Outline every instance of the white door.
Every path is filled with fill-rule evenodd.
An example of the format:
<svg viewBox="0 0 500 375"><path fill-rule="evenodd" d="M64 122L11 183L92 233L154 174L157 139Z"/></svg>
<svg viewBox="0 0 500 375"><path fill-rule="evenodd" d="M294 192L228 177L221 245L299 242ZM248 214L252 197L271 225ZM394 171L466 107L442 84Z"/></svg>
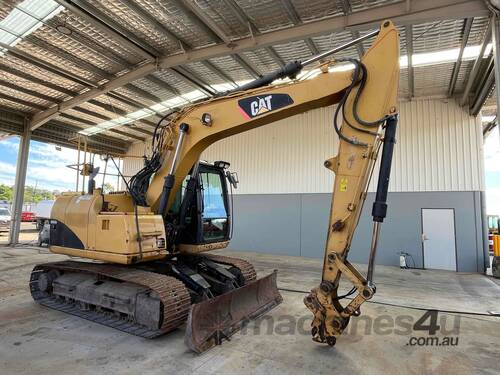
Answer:
<svg viewBox="0 0 500 375"><path fill-rule="evenodd" d="M422 237L424 257L424 268L433 269L440 269L456 271L456 257L454 209L422 209Z"/></svg>

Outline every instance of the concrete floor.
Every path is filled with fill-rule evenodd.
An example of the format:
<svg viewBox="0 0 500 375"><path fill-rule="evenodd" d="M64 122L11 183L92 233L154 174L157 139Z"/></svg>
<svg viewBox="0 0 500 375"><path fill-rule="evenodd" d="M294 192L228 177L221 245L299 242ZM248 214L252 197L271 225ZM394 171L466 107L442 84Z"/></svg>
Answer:
<svg viewBox="0 0 500 375"><path fill-rule="evenodd" d="M434 271L406 270L390 267L378 267L376 274L378 290L372 303L366 303L362 309L362 317L353 319L348 330L332 348L311 342L309 333L310 315L302 302L303 292L282 291L284 302L259 321L251 323L244 332L234 335L231 341L199 355L189 352L183 342L183 328L155 340L142 339L37 305L31 300L27 286L30 270L34 264L66 258L58 255L48 255L46 250L34 247L0 248L0 374L11 374L121 374L334 374L498 374L500 359L500 318L492 316L440 313L437 319L442 328L436 335L441 341L444 336L458 337L458 346L408 346L411 337L430 337L426 331L414 331L410 328L425 312L415 308L428 308L488 314L488 311L500 311L500 281L481 275ZM223 253L237 255L252 261L261 276L275 268L279 269L279 288L306 291L317 284L320 277L321 264L318 260L289 257L278 257L252 253Z"/></svg>
<svg viewBox="0 0 500 375"><path fill-rule="evenodd" d="M38 232L36 228L36 223L30 222L22 222L21 224L19 238L19 243L26 245L36 245L38 240ZM8 235L8 231L6 232L0 232L0 245L7 245L9 239Z"/></svg>

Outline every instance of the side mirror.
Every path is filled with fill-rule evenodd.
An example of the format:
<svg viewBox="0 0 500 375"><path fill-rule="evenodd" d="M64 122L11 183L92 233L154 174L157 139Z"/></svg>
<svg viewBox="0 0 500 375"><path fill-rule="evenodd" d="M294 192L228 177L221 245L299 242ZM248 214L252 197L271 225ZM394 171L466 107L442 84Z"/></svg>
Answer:
<svg viewBox="0 0 500 375"><path fill-rule="evenodd" d="M237 173L235 172L226 171L226 176L231 185L236 189L239 182Z"/></svg>

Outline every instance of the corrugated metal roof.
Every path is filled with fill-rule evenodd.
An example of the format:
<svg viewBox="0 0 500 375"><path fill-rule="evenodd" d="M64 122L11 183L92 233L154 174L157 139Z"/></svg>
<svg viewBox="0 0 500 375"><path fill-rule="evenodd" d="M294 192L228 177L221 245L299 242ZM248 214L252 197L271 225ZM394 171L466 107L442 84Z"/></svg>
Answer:
<svg viewBox="0 0 500 375"><path fill-rule="evenodd" d="M5 82L14 85L19 88L20 92L24 89L32 90L47 96L53 98L54 101L59 100L67 96L60 92L33 82L29 79L23 78L11 73L11 69L0 69L0 82Z"/></svg>
<svg viewBox="0 0 500 375"><path fill-rule="evenodd" d="M32 103L34 107L37 107L46 108L53 104L52 103L48 101L26 94L17 90L12 89L8 87L3 86L2 85L0 93L4 95L8 95L14 98L18 98L20 102L21 101L25 101L29 103ZM40 110L39 108L37 109Z"/></svg>
<svg viewBox="0 0 500 375"><path fill-rule="evenodd" d="M319 37L312 38L316 46L320 52L323 52L331 49L339 45L345 44L353 39L351 32L345 31L346 32L332 33L332 34ZM336 56L340 58L359 58L356 46L354 46L340 52ZM371 42L368 42L365 48L368 48L371 44Z"/></svg>
<svg viewBox="0 0 500 375"><path fill-rule="evenodd" d="M124 59L117 53L106 46L98 45L95 40L86 39L81 37L81 34L73 33L70 35L73 37L67 37L56 30L57 25L54 23L55 27L42 27L37 33L36 38L62 51L67 55L66 59L74 59L74 61L83 61L109 73L116 73L125 68L133 65L128 59ZM100 53L100 51L105 51L105 53Z"/></svg>
<svg viewBox="0 0 500 375"><path fill-rule="evenodd" d="M64 58L60 53L54 53L55 48L49 45L47 48L43 48L32 42L33 38L27 37L24 42L18 44L17 49L43 60L57 66L64 66L64 68L84 79L98 83L100 81L105 78L94 72L84 68L76 62L80 59L74 55L66 54Z"/></svg>
<svg viewBox="0 0 500 375"><path fill-rule="evenodd" d="M400 97L406 98L410 96L408 84L408 69L401 69L400 74L399 93Z"/></svg>
<svg viewBox="0 0 500 375"><path fill-rule="evenodd" d="M264 49L258 49L253 51L245 52L242 55L247 59L251 61L257 68L260 73L264 74L267 72L274 71L280 67L269 53L269 52ZM276 51L282 59L281 54L277 51Z"/></svg>
<svg viewBox="0 0 500 375"><path fill-rule="evenodd" d="M13 56L12 54L7 53L0 59L0 63L9 67L15 69L24 73L32 75L44 81L53 83L68 90L77 91L77 92L83 89L82 85L75 82L52 73L46 70ZM3 68L0 70L4 70Z"/></svg>
<svg viewBox="0 0 500 375"><path fill-rule="evenodd" d="M239 64L235 61L233 57L229 56L219 57L210 59L211 62L219 69L223 71L228 75L235 81L242 81L252 79L252 76Z"/></svg>
<svg viewBox="0 0 500 375"><path fill-rule="evenodd" d="M180 39L184 41L193 47L197 47L215 43L204 31L204 30L194 24L186 14L176 5L179 1L160 1L138 0L137 3L162 24L164 25ZM178 50L178 44L173 44L175 50ZM165 39L164 35L160 38ZM143 28L145 26L139 26Z"/></svg>
<svg viewBox="0 0 500 375"><path fill-rule="evenodd" d="M111 51L125 60L129 61L133 64L139 63L142 59L141 57L132 50L128 49L123 45L109 37L108 35L92 26L88 21L72 14L69 11L65 10L57 16L47 22L50 25L56 27L62 25L66 27L71 31L71 35L65 35L60 33L62 39L64 39L66 44L71 40L77 39L87 43L90 41Z"/></svg>
<svg viewBox="0 0 500 375"><path fill-rule="evenodd" d="M136 101L143 104L144 108L152 104L151 100L140 95L135 91L133 91L128 87L121 87L113 91L121 95ZM134 84L134 85L137 84L137 80ZM138 85L137 87L139 87L140 81Z"/></svg>
<svg viewBox="0 0 500 375"><path fill-rule="evenodd" d="M302 22L306 22L331 16L343 15L343 11L341 6L338 1L323 0L313 1L291 0L294 8L298 14ZM353 0L349 2L354 3Z"/></svg>
<svg viewBox="0 0 500 375"><path fill-rule="evenodd" d="M0 106L14 110L25 113L32 113L36 111L36 109L30 106L20 104L17 100L13 99L6 99L0 98Z"/></svg>
<svg viewBox="0 0 500 375"><path fill-rule="evenodd" d="M118 111L122 111L127 112L127 113L132 112L137 109L132 106L133 105L128 105L122 102L107 95L102 95L98 97L95 100L105 104L109 104L110 106L114 108Z"/></svg>
<svg viewBox="0 0 500 375"><path fill-rule="evenodd" d="M202 77L204 81L211 85L221 84L227 82L227 79L220 75L215 71L209 68L201 62L194 62L185 65L191 71L198 77Z"/></svg>
<svg viewBox="0 0 500 375"><path fill-rule="evenodd" d="M449 85L454 64L440 64L436 65L433 65L431 70L429 67L414 67L415 83L415 96L427 96L438 95L447 90Z"/></svg>
<svg viewBox="0 0 500 375"><path fill-rule="evenodd" d="M167 83L175 89L182 93L192 91L193 89L192 85L183 80L179 78L179 76L175 74L168 70L163 70L157 71L154 75ZM170 90L165 89L164 98L167 99L171 98L173 96ZM133 83L141 82L141 80L138 80Z"/></svg>
<svg viewBox="0 0 500 375"><path fill-rule="evenodd" d="M4 94L0 101L2 106L30 115L122 75L145 62L145 55L160 56L183 53L183 48L189 50L220 43L221 33L233 41L252 35L337 16L401 2L397 0L352 0L348 1L314 0L193 0L188 4L182 0L105 0L73 1L71 5L84 7L89 17L62 7L52 0L5 0L0 10L0 21L17 14L21 24L4 23L5 31L0 28L0 39L7 43L19 39L15 48L27 55L28 59L7 50L0 58L0 86ZM275 45L270 49L257 46L254 50L234 55L211 58L206 62L191 62L183 65L187 72L199 81L212 87L220 87L230 79L236 82L252 79L255 73L265 73L278 68L282 62L308 58L317 51L321 52L353 39L353 32L346 30ZM158 111L166 110L164 101L182 102L175 97L180 93L185 99L200 96L197 86L169 68L137 80L126 86L113 90L122 100L103 95L95 99L111 107L107 108L89 103L79 106L95 115L72 109L66 112L69 116L59 116L54 120L74 124L79 117L82 121L81 127L87 128L108 118L112 119L155 105ZM465 20L446 20L413 25L413 54L456 49L461 46ZM414 96L446 95L455 63L431 65L414 68ZM467 46L476 46L481 43L488 25L488 18L478 17L473 20ZM462 63L454 93L462 92L473 62L467 60ZM410 96L407 69L401 69L400 96ZM338 57L358 58L359 52L355 46L340 53ZM400 30L402 56L407 52L404 26ZM122 124L118 129L136 135L141 132ZM139 128L149 129L145 121L137 121ZM125 139L123 135L106 131L110 136ZM189 10L189 5L199 10L198 15ZM364 41L363 48L368 49L372 41ZM151 122L159 119L151 115ZM25 32L34 25L33 31Z"/></svg>
<svg viewBox="0 0 500 375"><path fill-rule="evenodd" d="M463 20L446 20L435 22L422 24L413 26L413 45L414 53L426 53L451 49L459 48L460 46L463 24Z"/></svg>
<svg viewBox="0 0 500 375"><path fill-rule="evenodd" d="M286 61L301 60L305 59L314 55L307 45L305 41L301 40L291 42L284 44L279 44L274 46L275 51Z"/></svg>
<svg viewBox="0 0 500 375"><path fill-rule="evenodd" d="M260 32L264 32L276 29L281 29L292 25L292 23L284 11L281 1L269 0L254 0L252 1L236 1L239 7L257 28Z"/></svg>
<svg viewBox="0 0 500 375"><path fill-rule="evenodd" d="M132 32L145 42L161 53L170 53L178 49L178 45L171 41L155 29L147 20L136 13L120 1L106 0L90 0L87 2L112 19L126 29ZM160 10L157 14L161 14Z"/></svg>

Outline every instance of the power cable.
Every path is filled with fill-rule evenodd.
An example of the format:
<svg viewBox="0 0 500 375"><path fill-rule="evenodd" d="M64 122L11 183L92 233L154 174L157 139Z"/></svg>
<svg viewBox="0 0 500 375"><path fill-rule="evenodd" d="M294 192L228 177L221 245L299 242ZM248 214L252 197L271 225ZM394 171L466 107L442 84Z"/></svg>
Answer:
<svg viewBox="0 0 500 375"><path fill-rule="evenodd" d="M421 307L412 306L400 304L397 304L386 302L368 300L365 302L380 305L396 307L422 311L437 311L443 313L455 314L464 315L481 316L496 317L500 317L499 315L488 313L483 313L467 311L462 311L441 309ZM286 288L278 288L278 290L295 293L305 294L309 294L311 292L301 290ZM343 298L352 300L352 298L348 298L349 292Z"/></svg>

